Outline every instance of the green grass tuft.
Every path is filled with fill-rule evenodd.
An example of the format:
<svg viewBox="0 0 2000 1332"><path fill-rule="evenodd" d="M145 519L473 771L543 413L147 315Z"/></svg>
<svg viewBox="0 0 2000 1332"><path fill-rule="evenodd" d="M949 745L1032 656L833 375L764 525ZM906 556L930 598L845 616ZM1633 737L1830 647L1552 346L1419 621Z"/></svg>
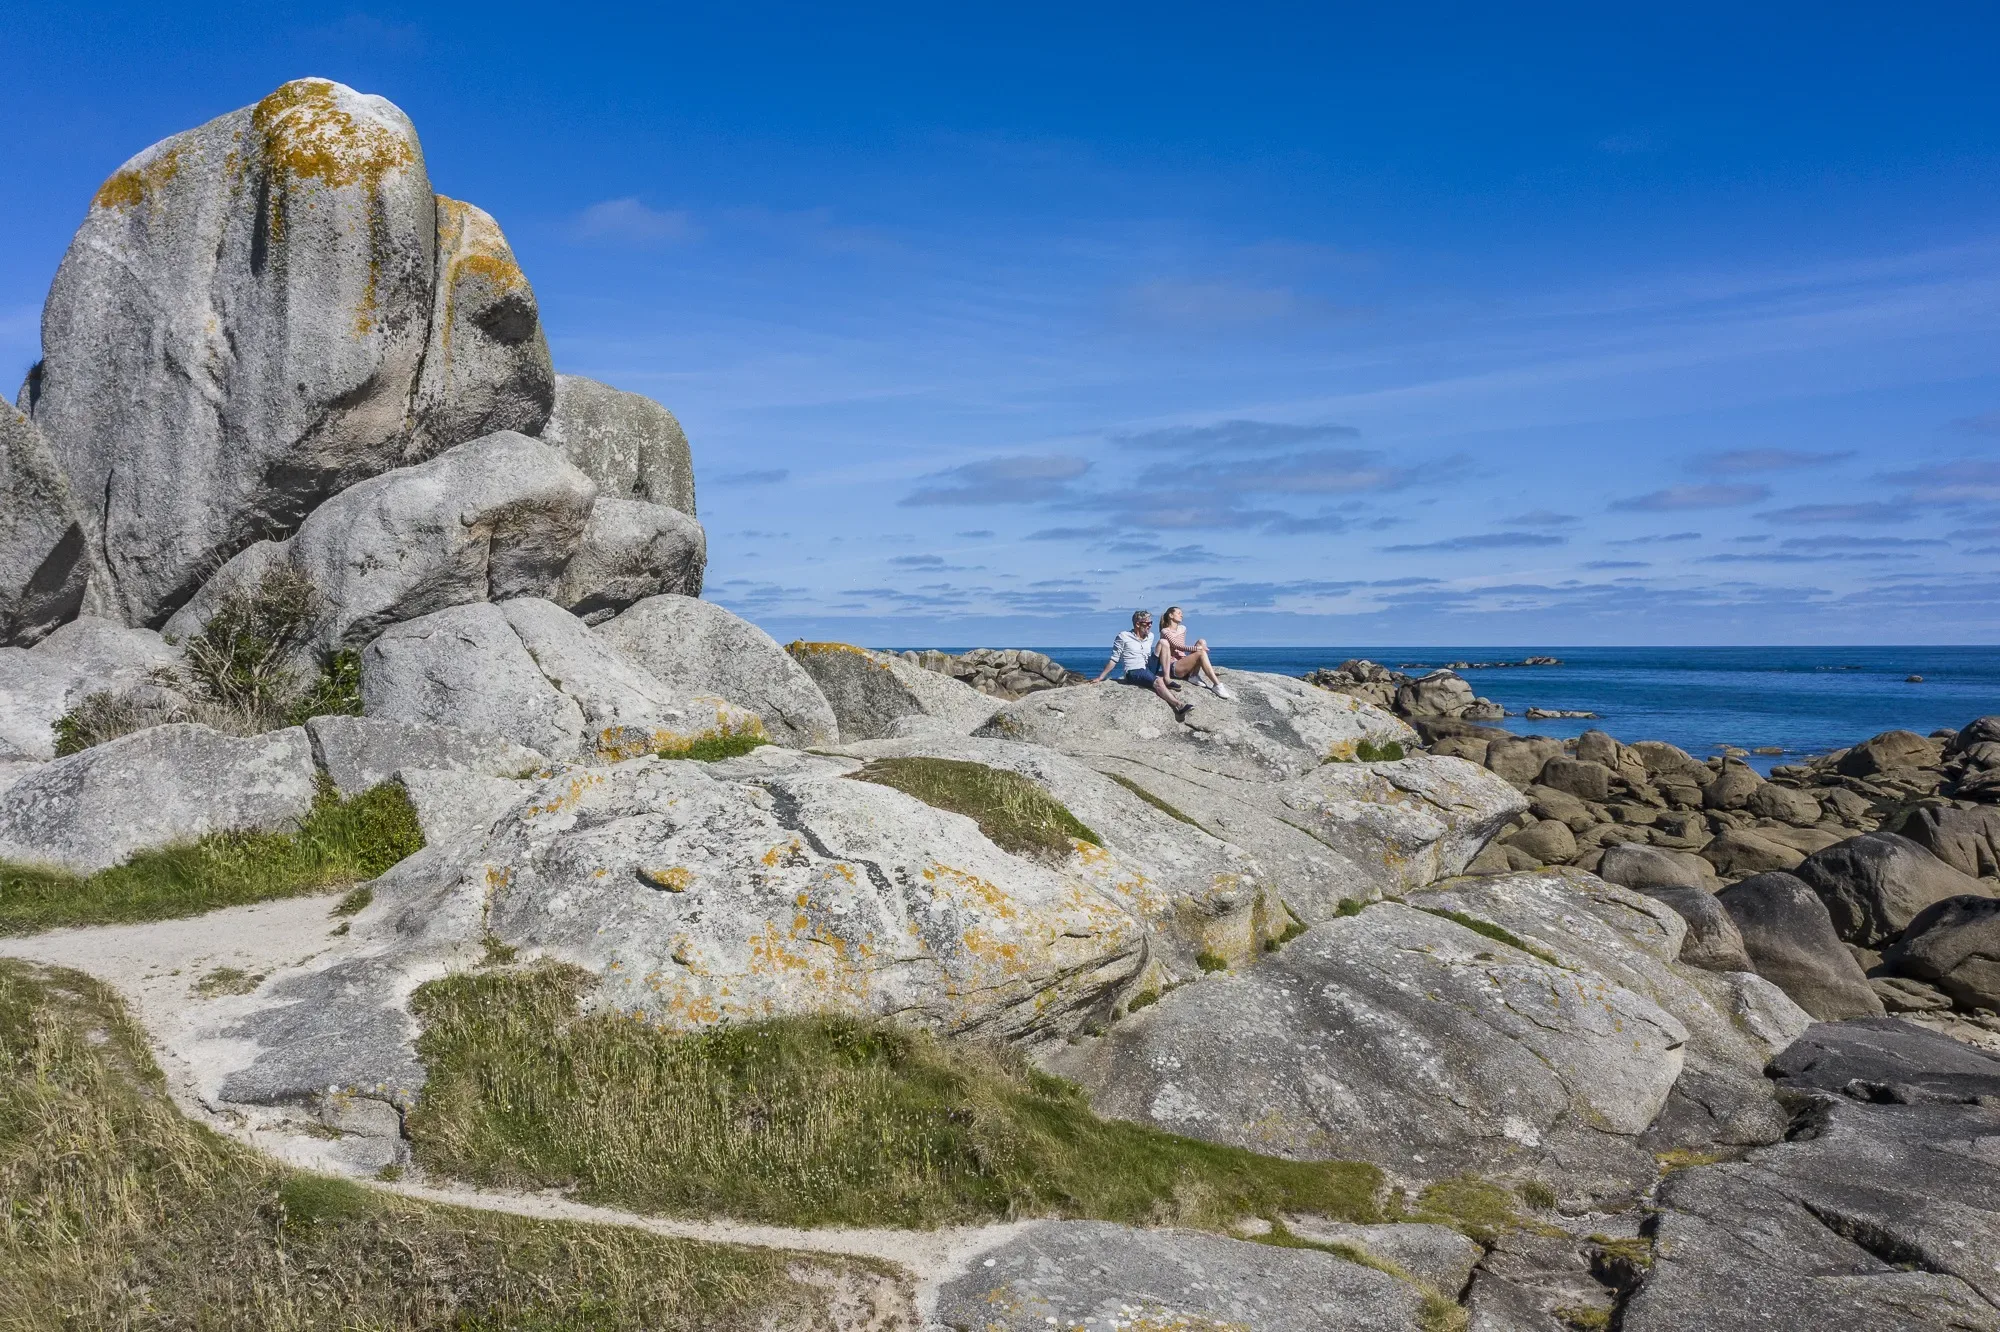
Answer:
<svg viewBox="0 0 2000 1332"><path fill-rule="evenodd" d="M1559 959L1545 948L1524 940L1500 926L1457 911L1441 908L1419 907L1423 912L1450 920L1482 936L1516 949L1552 965L1561 966Z"/></svg>
<svg viewBox="0 0 2000 1332"><path fill-rule="evenodd" d="M1112 780L1125 788L1150 806L1187 825L1201 829L1201 825L1194 819L1134 781L1118 773L1104 773Z"/></svg>
<svg viewBox="0 0 2000 1332"><path fill-rule="evenodd" d="M1356 760L1363 762L1383 762L1400 761L1406 757L1405 747L1398 741L1390 741L1379 744L1364 738L1356 747Z"/></svg>
<svg viewBox="0 0 2000 1332"><path fill-rule="evenodd" d="M1341 918L1357 916L1363 912L1367 904L1357 899L1343 898L1338 901L1335 912L1336 918Z"/></svg>
<svg viewBox="0 0 2000 1332"><path fill-rule="evenodd" d="M562 1330L831 1325L827 1295L788 1274L798 1255L669 1239L622 1228L534 1221L404 1200L349 1182L294 1171L192 1124L175 1109L143 1038L109 989L83 975L0 959L0 1199L0 1328L255 1328L305 1332L508 1329ZM821 1270L881 1271L868 1261L814 1256Z"/></svg>
<svg viewBox="0 0 2000 1332"><path fill-rule="evenodd" d="M1229 970L1229 964L1227 960L1218 954L1204 950L1197 955L1196 961L1199 968L1204 972L1208 973L1223 972Z"/></svg>
<svg viewBox="0 0 2000 1332"><path fill-rule="evenodd" d="M929 805L973 818L989 841L1011 853L1058 864L1074 852L1076 840L1101 846L1101 838L1034 782L1014 772L974 762L923 757L898 757L872 760L849 777L891 787Z"/></svg>
<svg viewBox="0 0 2000 1332"><path fill-rule="evenodd" d="M321 663L319 674L289 708L290 724L299 725L314 717L335 715L363 716L363 702L361 692L361 661L359 651L344 648L327 656Z"/></svg>
<svg viewBox="0 0 2000 1332"><path fill-rule="evenodd" d="M345 801L324 783L307 818L296 833L238 832L212 834L190 844L140 852L126 863L85 876L47 867L0 862L0 936L26 934L57 927L181 918L225 907L314 892L374 878L424 845L416 814L400 787L386 783Z"/></svg>
<svg viewBox="0 0 2000 1332"><path fill-rule="evenodd" d="M696 738L684 748L658 751L657 757L664 759L680 759L704 762L713 762L745 755L771 742L759 725L739 730L728 728Z"/></svg>
<svg viewBox="0 0 2000 1332"><path fill-rule="evenodd" d="M358 914L372 904L373 898L372 888L365 884L351 890L342 896L332 909L331 914L337 917L348 917Z"/></svg>
<svg viewBox="0 0 2000 1332"><path fill-rule="evenodd" d="M423 986L413 999L429 1081L407 1124L418 1162L435 1172L502 1187L571 1189L589 1201L666 1214L718 1214L787 1225L933 1225L1031 1214L1220 1226L1247 1214L1307 1211L1348 1219L1373 1218L1380 1171L1362 1163L1284 1161L1095 1116L1076 1086L1034 1070L1012 1050L946 1043L918 1031L830 1016L774 1020L673 1034L623 1014L578 1012L595 979L574 968L544 964L522 970L454 975Z"/></svg>
<svg viewBox="0 0 2000 1332"><path fill-rule="evenodd" d="M1454 1227L1481 1244L1490 1246L1502 1232L1519 1228L1522 1220L1513 1207L1514 1196L1505 1186L1474 1175L1463 1175L1435 1182L1423 1190L1412 1213L1403 1219L1443 1224Z"/></svg>

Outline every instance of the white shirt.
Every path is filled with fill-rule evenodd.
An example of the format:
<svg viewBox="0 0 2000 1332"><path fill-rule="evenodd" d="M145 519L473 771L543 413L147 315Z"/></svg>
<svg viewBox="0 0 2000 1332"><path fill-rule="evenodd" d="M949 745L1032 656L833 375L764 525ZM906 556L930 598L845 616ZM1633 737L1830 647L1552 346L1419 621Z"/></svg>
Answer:
<svg viewBox="0 0 2000 1332"><path fill-rule="evenodd" d="M1128 629L1117 634L1112 647L1112 658L1121 675L1132 670L1148 668L1155 637L1150 633L1142 638Z"/></svg>

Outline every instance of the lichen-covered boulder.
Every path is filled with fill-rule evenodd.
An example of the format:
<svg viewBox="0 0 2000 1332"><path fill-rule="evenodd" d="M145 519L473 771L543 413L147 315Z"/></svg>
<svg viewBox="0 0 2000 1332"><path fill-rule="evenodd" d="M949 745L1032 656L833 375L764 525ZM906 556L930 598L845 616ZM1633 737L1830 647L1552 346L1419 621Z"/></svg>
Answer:
<svg viewBox="0 0 2000 1332"><path fill-rule="evenodd" d="M833 710L811 675L763 630L711 602L688 596L665 594L641 600L594 630L617 651L670 687L719 696L758 715L774 742L798 747L823 746L841 737Z"/></svg>
<svg viewBox="0 0 2000 1332"><path fill-rule="evenodd" d="M537 751L493 735L478 734L446 726L365 716L320 716L306 722L315 762L343 797L356 795L393 778L402 769L464 772L491 778L518 778L547 765L547 759Z"/></svg>
<svg viewBox="0 0 2000 1332"><path fill-rule="evenodd" d="M400 769L393 778L409 800L427 844L443 844L460 837L484 833L504 814L533 794L537 787L536 781L488 775L461 769L436 769L411 767Z"/></svg>
<svg viewBox="0 0 2000 1332"><path fill-rule="evenodd" d="M176 667L181 655L157 633L143 629L130 629L88 615L66 623L29 649L0 647L0 761L40 761L55 758L54 723L89 695L102 692L122 695L147 688L154 673Z"/></svg>
<svg viewBox="0 0 2000 1332"><path fill-rule="evenodd" d="M939 1324L991 1332L1048 1332L1049 1328L1145 1332L1413 1332L1432 1326L1415 1287L1377 1269L1309 1248L1284 1248L1192 1231L1144 1229L1091 1221L1035 1221L1010 1231L996 1247L971 1251L943 1281L935 1310Z"/></svg>
<svg viewBox="0 0 2000 1332"><path fill-rule="evenodd" d="M90 569L84 533L74 513L67 482L38 429L14 407L0 401L0 646L30 646L79 614Z"/></svg>
<svg viewBox="0 0 2000 1332"><path fill-rule="evenodd" d="M101 186L58 271L42 317L43 360L31 413L70 481L101 578L93 582L92 609L131 624L159 626L220 562L260 537L292 527L329 495L400 462L433 305L436 210L415 129L393 104L320 78L289 82L258 103L167 139L131 159Z"/></svg>
<svg viewBox="0 0 2000 1332"><path fill-rule="evenodd" d="M925 731L964 735L995 716L995 700L960 682L892 655L838 643L795 641L785 649L804 670L832 708L842 740L852 742Z"/></svg>
<svg viewBox="0 0 2000 1332"><path fill-rule="evenodd" d="M616 616L643 599L665 594L698 597L702 588L706 561L706 533L697 521L678 510L644 501L602 496L592 508L577 552L567 565L554 599L587 623L597 624Z"/></svg>
<svg viewBox="0 0 2000 1332"><path fill-rule="evenodd" d="M320 651L361 646L392 625L460 604L554 593L580 544L596 493L592 482L545 443L505 430L455 447L424 463L388 472L348 488L316 509L290 539L251 546L222 567L168 623L166 632L179 638L197 633L227 597L251 590L272 568L289 567L310 582L320 604L310 644Z"/></svg>
<svg viewBox="0 0 2000 1332"><path fill-rule="evenodd" d="M462 442L503 430L539 435L549 419L555 397L555 376L533 292L496 221L474 205L436 196L436 274L427 345L414 396L406 459L419 460Z"/></svg>
<svg viewBox="0 0 2000 1332"><path fill-rule="evenodd" d="M541 436L594 479L608 497L642 500L676 509L692 517L697 517L693 468L687 437L671 412L651 399L578 376L557 375L554 408Z"/></svg>
<svg viewBox="0 0 2000 1332"><path fill-rule="evenodd" d="M362 653L362 692L366 715L410 722L427 722L512 740L553 757L611 761L662 751L683 750L697 740L721 735L762 733L756 716L718 697L673 689L625 659L559 606L532 597L462 606L399 624L376 638Z"/></svg>
<svg viewBox="0 0 2000 1332"><path fill-rule="evenodd" d="M1682 1066L1687 1029L1656 1003L1590 970L1496 940L1441 915L1387 901L1315 926L1255 968L1183 985L1094 1039L1052 1053L1045 1062L1085 1085L1098 1112L1205 1139L1296 1158L1369 1160L1405 1182L1470 1172L1540 1175L1567 1194L1628 1196L1652 1180L1655 1166L1639 1140L1664 1105Z"/></svg>
<svg viewBox="0 0 2000 1332"><path fill-rule="evenodd" d="M192 841L212 832L252 829L281 830L294 826L309 812L316 789L310 742L303 728L293 727L243 740L194 724L169 724L121 737L50 763L0 793L0 857L88 873L121 863L138 851Z"/></svg>

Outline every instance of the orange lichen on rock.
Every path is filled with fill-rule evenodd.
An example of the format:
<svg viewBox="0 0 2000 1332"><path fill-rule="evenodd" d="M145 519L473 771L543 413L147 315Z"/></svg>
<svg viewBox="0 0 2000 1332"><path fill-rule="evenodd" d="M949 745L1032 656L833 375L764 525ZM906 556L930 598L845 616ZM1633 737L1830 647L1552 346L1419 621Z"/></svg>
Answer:
<svg viewBox="0 0 2000 1332"><path fill-rule="evenodd" d="M93 199L93 206L99 208L128 208L138 205L169 182L179 173L181 166L179 148L168 148L142 164L125 166L105 181Z"/></svg>
<svg viewBox="0 0 2000 1332"><path fill-rule="evenodd" d="M359 184L374 193L389 172L410 166L417 158L412 138L384 125L361 123L340 107L331 81L304 78L287 83L263 99L252 110L252 124L262 138L265 160L271 169L298 180L315 180L331 190Z"/></svg>
<svg viewBox="0 0 2000 1332"><path fill-rule="evenodd" d="M692 885L692 874L686 867L674 866L665 869L641 868L638 872L641 879L659 889L676 894L684 892Z"/></svg>

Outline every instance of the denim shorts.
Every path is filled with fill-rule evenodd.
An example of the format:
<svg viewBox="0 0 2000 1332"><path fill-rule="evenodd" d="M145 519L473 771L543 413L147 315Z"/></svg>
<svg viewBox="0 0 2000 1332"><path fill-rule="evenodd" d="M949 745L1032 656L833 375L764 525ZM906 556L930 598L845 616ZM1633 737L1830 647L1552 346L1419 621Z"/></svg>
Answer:
<svg viewBox="0 0 2000 1332"><path fill-rule="evenodd" d="M1121 682L1143 687L1149 687L1159 678L1157 673L1151 669L1139 668L1125 670Z"/></svg>

